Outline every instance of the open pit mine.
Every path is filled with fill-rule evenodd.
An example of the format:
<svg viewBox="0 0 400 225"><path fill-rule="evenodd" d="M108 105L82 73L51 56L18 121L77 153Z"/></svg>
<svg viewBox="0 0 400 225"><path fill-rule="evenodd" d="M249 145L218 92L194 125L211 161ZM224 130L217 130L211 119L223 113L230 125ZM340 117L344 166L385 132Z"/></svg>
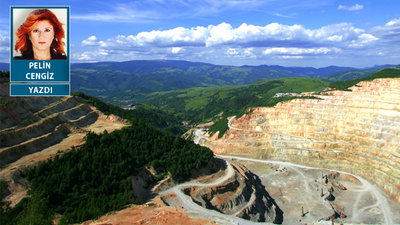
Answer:
<svg viewBox="0 0 400 225"><path fill-rule="evenodd" d="M208 186L204 187L200 186L191 186L183 189L184 193L191 197L192 201L200 205L205 208L217 211L229 215L235 216L256 222L272 222L278 224L282 223L282 210L276 205L274 201L261 183L260 179L240 163L234 162L230 162L231 165L234 171L233 175L228 177L223 183L215 186Z"/></svg>
<svg viewBox="0 0 400 225"><path fill-rule="evenodd" d="M208 147L215 153L220 155L231 156L236 160L245 159L255 159L260 163L264 160L286 162L308 167L299 169L289 164L268 164L269 171L263 171L271 179L282 179L282 185L297 173L302 176L297 177L305 182L308 178L311 183L294 185L291 190L308 195L304 189L313 189L317 198L321 198L329 209L328 201L334 212L332 216L346 218L340 222L355 223L368 223L391 224L400 223L399 213L400 197L400 79L376 79L369 82L361 82L350 88L352 91L328 91L311 95L319 99L297 99L280 103L274 107L266 108L253 108L246 114L239 118L232 117L229 121L229 128L222 138L218 139L218 134L201 136L197 135L200 139L200 144ZM346 193L346 186L341 183L352 179L358 182L347 185L354 187L353 192L361 188L360 184L371 187L371 204L367 203L368 199L366 195L352 199L350 196L341 203L334 200L328 193L332 193L333 197ZM292 222L299 222L313 213L301 208L310 202L305 201L295 209L299 216ZM341 178L348 176L352 177L339 182L327 178L332 175L333 171L342 171ZM276 198L276 194L283 195L282 187L278 187L276 191L271 190L266 181L266 187L272 198ZM285 217L291 213L284 209L283 201L276 201L284 213L284 223L288 221ZM278 178L271 175L271 171L286 174L286 178ZM340 212L340 204L347 204L348 207ZM356 210L356 205L365 200L365 205L361 206ZM316 222L321 219L316 215L311 222ZM313 168L321 168L320 172L316 172ZM331 219L328 214L327 220ZM275 183L270 180L270 184Z"/></svg>

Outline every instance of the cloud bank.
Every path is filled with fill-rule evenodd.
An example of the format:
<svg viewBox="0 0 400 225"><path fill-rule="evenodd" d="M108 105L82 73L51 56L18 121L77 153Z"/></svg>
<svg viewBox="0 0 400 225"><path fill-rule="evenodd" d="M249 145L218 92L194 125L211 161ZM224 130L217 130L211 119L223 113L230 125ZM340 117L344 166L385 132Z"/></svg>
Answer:
<svg viewBox="0 0 400 225"><path fill-rule="evenodd" d="M364 29L355 28L351 23L343 23L326 26L313 30L307 29L303 26L299 25L284 25L276 23L272 23L265 26L248 25L244 23L240 26L234 29L229 23L222 23L218 25L210 25L206 28L201 26L189 28L178 27L170 30L154 30L150 32L142 32L135 35L126 36L122 35L102 41L93 36L82 41L81 46L98 46L103 49L113 49L123 51L142 50L146 48L189 47L218 48L226 46L240 48L259 47L298 47L303 48L326 47L333 47L348 48L365 46L379 39L373 35L366 33Z"/></svg>
<svg viewBox="0 0 400 225"><path fill-rule="evenodd" d="M95 36L91 36L81 42L81 46L90 47L92 51L75 55L75 60L90 61L99 61L112 59L118 61L133 59L161 58L166 59L182 59L198 61L211 61L215 59L224 60L242 60L238 63L246 64L246 60L255 59L255 63L263 61L290 60L312 60L317 58L321 61L347 58L351 60L368 56L373 57L392 54L394 58L400 57L398 53L393 55L393 51L400 52L400 47L394 44L400 42L400 19L395 19L382 26L377 26L367 31L356 27L350 23L342 23L325 26L315 29L308 29L302 25L287 25L276 23L271 23L264 26L259 26L243 23L237 28L228 23L222 23L215 25L191 27L192 28L178 27L167 30L155 30L148 32L141 32L135 35L121 35L105 40L100 40Z"/></svg>

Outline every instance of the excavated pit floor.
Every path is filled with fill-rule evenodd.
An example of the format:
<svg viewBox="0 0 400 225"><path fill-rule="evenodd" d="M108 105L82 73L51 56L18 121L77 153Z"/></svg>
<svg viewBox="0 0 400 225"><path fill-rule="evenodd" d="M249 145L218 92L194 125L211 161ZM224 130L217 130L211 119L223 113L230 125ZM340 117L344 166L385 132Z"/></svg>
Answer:
<svg viewBox="0 0 400 225"><path fill-rule="evenodd" d="M368 224L386 224L381 203L375 196L372 189L353 176L322 169L310 169L292 166L282 165L278 163L265 163L242 160L237 160L259 176L267 190L284 212L284 220L283 224L314 224L319 221L323 223L322 218L326 218L334 213L332 205L347 216L346 218L338 218L334 220L335 223ZM388 211L394 223L399 225L400 221L400 206L393 201L381 191L380 193L385 197L384 199L389 207ZM331 185L333 188L333 194L335 198L333 201L324 200ZM348 190L341 190L337 184L342 184ZM328 183L326 183L323 174L328 174ZM322 188L324 196L320 197ZM306 215L302 216L303 212ZM304 210L302 213L302 206Z"/></svg>
<svg viewBox="0 0 400 225"><path fill-rule="evenodd" d="M243 164L251 171L259 176L266 189L277 204L284 211L284 219L282 224L332 224L331 220L327 220L336 211L347 216L344 218L338 218L334 219L334 224L387 224L383 210L386 210L391 219L390 224L400 224L400 207L396 202L391 200L382 190L378 192L383 198L378 199L373 191L380 190L360 180L355 176L324 169L314 168L305 168L299 165L292 164L290 166L285 163L277 162L271 163L250 161L253 159L243 160L232 157L233 160ZM224 219L220 216L210 215L186 207L179 197L174 194L169 194L162 197L163 201L168 205L182 208L187 214L197 217L215 221L222 224L236 224L228 217ZM335 196L333 201L325 200L331 187L333 188L332 194ZM266 224L248 221L242 224ZM344 186L347 190L340 190L339 184ZM326 183L324 175L327 175L328 179ZM229 160L230 156L224 156L224 158ZM321 188L324 195L321 198ZM220 177L224 174L220 172ZM386 205L385 209L381 208ZM385 200L385 204L381 203ZM212 180L216 178L215 175Z"/></svg>

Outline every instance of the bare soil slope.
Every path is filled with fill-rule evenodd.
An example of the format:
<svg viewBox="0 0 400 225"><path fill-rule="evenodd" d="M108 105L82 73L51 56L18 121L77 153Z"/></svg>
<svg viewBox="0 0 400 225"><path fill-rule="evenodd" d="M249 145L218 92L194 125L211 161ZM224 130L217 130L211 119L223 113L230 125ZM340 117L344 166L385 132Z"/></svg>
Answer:
<svg viewBox="0 0 400 225"><path fill-rule="evenodd" d="M162 224L187 225L187 224L196 225L208 225L217 224L214 222L199 218L195 218L190 216L184 212L182 208L177 206L173 207L167 206L161 201L159 196L151 202L145 205L135 206L131 206L126 209L116 212L110 213L101 217L97 220L87 221L80 225L124 225L141 224L145 225Z"/></svg>

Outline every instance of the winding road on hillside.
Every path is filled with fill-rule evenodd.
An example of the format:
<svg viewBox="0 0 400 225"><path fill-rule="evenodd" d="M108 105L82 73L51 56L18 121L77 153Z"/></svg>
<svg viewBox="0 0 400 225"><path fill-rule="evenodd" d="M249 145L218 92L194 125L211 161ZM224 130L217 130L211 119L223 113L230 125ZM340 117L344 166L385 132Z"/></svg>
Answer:
<svg viewBox="0 0 400 225"><path fill-rule="evenodd" d="M256 162L267 163L285 166L294 168L311 169L321 169L328 170L333 172L337 172L355 177L362 183L363 191L370 191L374 196L376 200L376 204L380 206L385 224L393 224L393 219L392 219L389 205L385 198L381 193L379 189L361 177L347 172L335 170L300 165L288 162L279 161L263 160L247 158L234 156L224 155L218 155L216 156L225 159L232 159L248 161ZM204 139L208 141L213 141L208 138L204 136L205 131L201 129L194 131L196 138L196 144L200 143L201 139ZM228 125L229 129L235 129L239 130L238 128L232 127L230 123L235 117L229 118ZM355 209L352 210L356 217L359 213L355 213ZM207 210L210 211L212 210Z"/></svg>
<svg viewBox="0 0 400 225"><path fill-rule="evenodd" d="M242 219L238 217L223 214L217 211L213 210L206 209L199 205L193 202L191 197L183 193L182 189L195 186L200 187L204 187L217 186L222 184L231 177L234 176L234 170L230 163L225 160L219 158L215 158L218 160L222 160L226 165L226 171L225 175L219 178L211 183L187 182L173 187L160 193L162 195L171 193L175 193L181 200L184 207L189 210L193 210L199 213L204 213L209 220L214 220L219 223L224 224L234 224L247 225L260 224L258 223ZM267 222L263 224L268 224Z"/></svg>

